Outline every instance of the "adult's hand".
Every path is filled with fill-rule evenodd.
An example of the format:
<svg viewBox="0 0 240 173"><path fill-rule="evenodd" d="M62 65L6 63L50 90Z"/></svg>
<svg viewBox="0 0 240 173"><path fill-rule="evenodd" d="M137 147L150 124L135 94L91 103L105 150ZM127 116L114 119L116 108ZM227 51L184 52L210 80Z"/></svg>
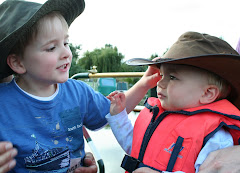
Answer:
<svg viewBox="0 0 240 173"><path fill-rule="evenodd" d="M16 160L14 158L17 154L17 149L13 148L13 147L12 143L8 142L0 142L0 173L5 173L9 171L14 168L16 164Z"/></svg>
<svg viewBox="0 0 240 173"><path fill-rule="evenodd" d="M240 171L240 156L239 158L240 152L240 145L226 148L219 150L217 150L209 154L209 155L202 165L200 166L199 173L239 173Z"/></svg>
<svg viewBox="0 0 240 173"><path fill-rule="evenodd" d="M84 165L85 165L84 167L80 167L75 170L75 173L97 173L97 168L98 170L95 159L94 158L92 153L88 152L87 152L84 159Z"/></svg>
<svg viewBox="0 0 240 173"><path fill-rule="evenodd" d="M159 173L159 172L154 170L147 167L143 167L139 168L132 172L135 173Z"/></svg>
<svg viewBox="0 0 240 173"><path fill-rule="evenodd" d="M146 167L143 167L139 168L132 172L135 173L161 173L158 171L156 171L150 168ZM163 171L161 172L164 173L185 173L181 171L172 172L164 171Z"/></svg>

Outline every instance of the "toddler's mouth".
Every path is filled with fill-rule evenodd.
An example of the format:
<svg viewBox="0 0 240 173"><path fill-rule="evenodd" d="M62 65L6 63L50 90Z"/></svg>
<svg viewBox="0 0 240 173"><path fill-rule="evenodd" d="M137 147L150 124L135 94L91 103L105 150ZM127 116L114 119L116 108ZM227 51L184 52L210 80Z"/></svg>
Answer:
<svg viewBox="0 0 240 173"><path fill-rule="evenodd" d="M161 93L159 93L157 94L159 99L165 98L166 96Z"/></svg>

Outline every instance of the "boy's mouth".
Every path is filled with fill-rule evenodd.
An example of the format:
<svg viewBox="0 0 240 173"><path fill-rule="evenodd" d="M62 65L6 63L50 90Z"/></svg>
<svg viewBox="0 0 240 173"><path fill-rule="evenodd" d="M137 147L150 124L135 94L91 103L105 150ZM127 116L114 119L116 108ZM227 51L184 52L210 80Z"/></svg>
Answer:
<svg viewBox="0 0 240 173"><path fill-rule="evenodd" d="M65 64L61 66L56 69L66 69L68 65L69 64Z"/></svg>
<svg viewBox="0 0 240 173"><path fill-rule="evenodd" d="M65 64L62 66L58 68L60 69L64 69L68 66Z"/></svg>

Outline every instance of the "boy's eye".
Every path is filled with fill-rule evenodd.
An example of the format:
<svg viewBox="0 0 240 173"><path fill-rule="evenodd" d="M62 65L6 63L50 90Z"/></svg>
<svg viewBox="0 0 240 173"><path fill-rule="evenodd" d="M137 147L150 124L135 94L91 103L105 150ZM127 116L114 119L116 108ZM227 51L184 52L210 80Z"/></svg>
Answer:
<svg viewBox="0 0 240 173"><path fill-rule="evenodd" d="M68 46L70 44L67 42L63 44L66 46Z"/></svg>
<svg viewBox="0 0 240 173"><path fill-rule="evenodd" d="M50 47L52 48L48 48L47 51L50 52L54 50L56 48L54 47Z"/></svg>

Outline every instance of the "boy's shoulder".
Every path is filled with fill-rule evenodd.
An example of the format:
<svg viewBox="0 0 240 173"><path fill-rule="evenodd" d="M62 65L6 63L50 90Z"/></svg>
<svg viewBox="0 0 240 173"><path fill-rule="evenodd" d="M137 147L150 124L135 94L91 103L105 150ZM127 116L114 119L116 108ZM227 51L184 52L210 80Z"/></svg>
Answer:
<svg viewBox="0 0 240 173"><path fill-rule="evenodd" d="M7 83L0 83L0 88L5 86L9 84Z"/></svg>
<svg viewBox="0 0 240 173"><path fill-rule="evenodd" d="M13 85L13 81L9 82L0 83L0 90L4 89L3 90L6 88L12 87Z"/></svg>
<svg viewBox="0 0 240 173"><path fill-rule="evenodd" d="M14 85L15 85L14 82L15 81L10 81L12 82L4 83L0 83L0 97L4 98L5 96L7 100L8 97L9 99L9 96L13 94L14 96L14 93L15 89L16 89Z"/></svg>
<svg viewBox="0 0 240 173"><path fill-rule="evenodd" d="M60 84L61 87L68 89L74 88L77 89L92 89L89 85L84 82L80 80L70 79L69 79L65 82Z"/></svg>
<svg viewBox="0 0 240 173"><path fill-rule="evenodd" d="M84 87L85 83L83 81L79 80L71 79L69 79L65 82L61 84L64 85L83 85Z"/></svg>

